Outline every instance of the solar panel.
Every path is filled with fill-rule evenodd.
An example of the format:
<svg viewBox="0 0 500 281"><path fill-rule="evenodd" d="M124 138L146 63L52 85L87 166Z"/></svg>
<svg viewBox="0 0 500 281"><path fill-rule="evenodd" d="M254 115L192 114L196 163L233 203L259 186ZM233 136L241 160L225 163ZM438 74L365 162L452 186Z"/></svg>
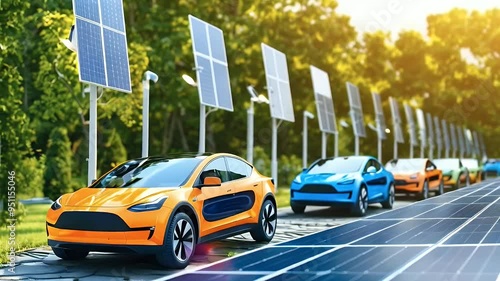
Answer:
<svg viewBox="0 0 500 281"><path fill-rule="evenodd" d="M233 111L233 106L226 52L223 34L222 30L189 14L190 31L193 44L192 44L197 73L198 89L201 104L208 106L226 110Z"/></svg>
<svg viewBox="0 0 500 281"><path fill-rule="evenodd" d="M404 138L402 129L401 124L402 122L399 110L399 106L396 99L389 97L389 101L391 106L392 119L393 123L393 128L395 136L397 143L404 143Z"/></svg>
<svg viewBox="0 0 500 281"><path fill-rule="evenodd" d="M479 138L477 132L475 131L472 132L473 137L473 141L474 147L476 154L476 155L480 155L481 154L481 150L479 142Z"/></svg>
<svg viewBox="0 0 500 281"><path fill-rule="evenodd" d="M433 119L430 113L426 113L427 132L428 140L427 138L429 146L432 147L434 146L434 138L435 138L434 134L433 123Z"/></svg>
<svg viewBox="0 0 500 281"><path fill-rule="evenodd" d="M443 141L445 150L449 150L450 148L450 140L447 123L445 119L441 120L442 132Z"/></svg>
<svg viewBox="0 0 500 281"><path fill-rule="evenodd" d="M470 155L473 153L472 141L472 135L470 130L465 128L464 130L466 143L466 152L469 156Z"/></svg>
<svg viewBox="0 0 500 281"><path fill-rule="evenodd" d="M126 92L131 92L131 84L127 44L125 25L123 11L123 5L121 0L97 0L79 1L73 0L74 14L76 19L77 49L80 81L104 87Z"/></svg>
<svg viewBox="0 0 500 281"><path fill-rule="evenodd" d="M274 118L294 122L294 113L287 66L286 58L285 54L263 43L261 43L264 64L266 76L268 94L270 103L271 116Z"/></svg>
<svg viewBox="0 0 500 281"><path fill-rule="evenodd" d="M415 146L419 145L418 144L418 142L416 132L415 123L413 115L413 110L410 105L406 104L404 104L404 108L407 121L408 125L408 130L410 138L410 145Z"/></svg>
<svg viewBox="0 0 500 281"><path fill-rule="evenodd" d="M374 101L375 114L376 118L375 118L377 125L377 130L378 138L384 140L387 138L385 130L386 128L386 123L381 100L380 95L377 93L372 93L373 103Z"/></svg>
<svg viewBox="0 0 500 281"><path fill-rule="evenodd" d="M434 119L434 127L436 135L435 140L436 138L436 146L437 144L438 153L442 150L442 146L443 144L442 140L441 125L440 120L439 118L435 116Z"/></svg>
<svg viewBox="0 0 500 281"><path fill-rule="evenodd" d="M419 136L420 140L421 148L425 148L426 146L427 141L426 130L426 125L424 112L420 109L416 109L417 123L418 123L419 131Z"/></svg>
<svg viewBox="0 0 500 281"><path fill-rule="evenodd" d="M463 129L459 126L455 126L455 129L457 134L458 144L458 148L460 152L461 158L466 149L465 144L464 133Z"/></svg>
<svg viewBox="0 0 500 281"><path fill-rule="evenodd" d="M451 147L453 151L456 151L458 148L458 143L457 138L456 129L454 124L450 124L449 127L449 131L451 143Z"/></svg>
<svg viewBox="0 0 500 281"><path fill-rule="evenodd" d="M366 133L362 108L359 91L358 87L354 85L349 82L346 82L346 86L347 88L350 107L350 113L353 126L354 135L360 137L366 137Z"/></svg>
<svg viewBox="0 0 500 281"><path fill-rule="evenodd" d="M328 73L322 70L311 65L310 68L314 91L315 98L316 102L317 114L319 117L319 125L322 132L335 134L338 132L336 122L334 107Z"/></svg>
<svg viewBox="0 0 500 281"><path fill-rule="evenodd" d="M482 156L485 156L486 154L486 147L484 141L484 137L482 133L480 134L479 135L480 146L481 150Z"/></svg>

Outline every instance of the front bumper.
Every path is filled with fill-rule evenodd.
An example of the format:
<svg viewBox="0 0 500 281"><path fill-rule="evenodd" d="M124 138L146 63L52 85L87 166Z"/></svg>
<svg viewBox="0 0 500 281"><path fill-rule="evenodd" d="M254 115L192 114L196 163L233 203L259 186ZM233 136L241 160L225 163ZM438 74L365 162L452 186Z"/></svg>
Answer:
<svg viewBox="0 0 500 281"><path fill-rule="evenodd" d="M422 187L419 180L418 179L414 180L409 180L405 178L395 178L395 182L394 183L396 192L400 191L401 192L420 192L422 189Z"/></svg>
<svg viewBox="0 0 500 281"><path fill-rule="evenodd" d="M133 245L115 245L105 244L85 243L81 243L61 241L54 240L48 239L48 245L52 247L66 249L88 251L104 252L127 253L132 253L148 255L156 254L162 250L161 246L153 245L155 246Z"/></svg>
<svg viewBox="0 0 500 281"><path fill-rule="evenodd" d="M348 185L335 188L334 186L327 184L309 184L301 186L296 184L292 183L292 187L290 193L290 198L291 202L308 205L329 206L340 204L353 204L356 202L357 198L353 191L354 189Z"/></svg>

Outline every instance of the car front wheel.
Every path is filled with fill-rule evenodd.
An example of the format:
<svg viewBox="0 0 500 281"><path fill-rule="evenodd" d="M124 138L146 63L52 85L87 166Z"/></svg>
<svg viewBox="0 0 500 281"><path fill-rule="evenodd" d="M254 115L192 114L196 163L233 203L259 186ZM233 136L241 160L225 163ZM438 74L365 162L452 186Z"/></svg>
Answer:
<svg viewBox="0 0 500 281"><path fill-rule="evenodd" d="M296 203L292 201L290 204L292 211L296 214L303 214L305 210L306 206L306 205Z"/></svg>
<svg viewBox="0 0 500 281"><path fill-rule="evenodd" d="M66 260L78 260L83 259L88 255L89 251L83 250L79 250L67 249L52 247L52 249L55 255L60 258Z"/></svg>
<svg viewBox="0 0 500 281"><path fill-rule="evenodd" d="M382 202L382 207L386 209L392 209L394 204L395 198L395 189L394 184L391 183L388 190L388 197L386 201Z"/></svg>
<svg viewBox="0 0 500 281"><path fill-rule="evenodd" d="M367 190L365 186L361 186L360 190L359 191L357 200L352 209L352 211L355 215L360 216L364 216L366 213L368 206L368 194Z"/></svg>
<svg viewBox="0 0 500 281"><path fill-rule="evenodd" d="M429 198L429 184L427 180L425 180L423 185L422 190L420 194L420 199L424 200Z"/></svg>
<svg viewBox="0 0 500 281"><path fill-rule="evenodd" d="M190 217L184 213L177 213L169 223L166 232L162 251L156 255L157 262L162 266L170 268L181 269L185 268L189 263L192 256L193 256L196 245L196 235L193 223Z"/></svg>
<svg viewBox="0 0 500 281"><path fill-rule="evenodd" d="M265 200L265 201L261 208L259 216L259 222L255 227L250 233L253 239L258 242L268 242L272 240L274 236L276 230L277 220L277 211L275 205L269 200Z"/></svg>
<svg viewBox="0 0 500 281"><path fill-rule="evenodd" d="M439 195L445 194L444 193L444 184L443 180L441 180L439 186L437 193Z"/></svg>

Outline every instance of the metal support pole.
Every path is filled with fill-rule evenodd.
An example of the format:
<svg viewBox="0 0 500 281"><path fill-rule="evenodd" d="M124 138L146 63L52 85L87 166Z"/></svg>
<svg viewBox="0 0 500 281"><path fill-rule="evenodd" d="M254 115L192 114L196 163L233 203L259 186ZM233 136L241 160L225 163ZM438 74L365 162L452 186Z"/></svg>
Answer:
<svg viewBox="0 0 500 281"><path fill-rule="evenodd" d="M143 102L142 119L143 123L142 134L142 157L147 157L148 155L149 139L149 81L147 80L143 80Z"/></svg>
<svg viewBox="0 0 500 281"><path fill-rule="evenodd" d="M382 164L382 139L378 138L378 159Z"/></svg>
<svg viewBox="0 0 500 281"><path fill-rule="evenodd" d="M338 157L339 155L339 133L337 132L333 135L335 136L334 153L334 157Z"/></svg>
<svg viewBox="0 0 500 281"><path fill-rule="evenodd" d="M409 158L413 158L414 156L414 148L412 144L410 144L410 154Z"/></svg>
<svg viewBox="0 0 500 281"><path fill-rule="evenodd" d="M359 137L357 136L355 136L355 156L358 156L359 154Z"/></svg>
<svg viewBox="0 0 500 281"><path fill-rule="evenodd" d="M394 151L393 149L394 156L393 154L394 159L398 159L398 143L395 137L394 142Z"/></svg>
<svg viewBox="0 0 500 281"><path fill-rule="evenodd" d="M90 186L96 178L97 162L97 86L90 84L90 107L89 130L89 149L88 170L88 185Z"/></svg>
<svg viewBox="0 0 500 281"><path fill-rule="evenodd" d="M321 156L323 160L324 159L327 157L327 143L328 135L324 132L322 132L322 152Z"/></svg>
<svg viewBox="0 0 500 281"><path fill-rule="evenodd" d="M275 187L275 192L277 191L278 185L278 169L277 152L278 130L278 126L276 118L272 118L272 153L271 166L271 170L272 178L274 179Z"/></svg>
<svg viewBox="0 0 500 281"><path fill-rule="evenodd" d="M302 153L302 158L303 162L302 164L303 168L306 168L307 166L307 162L308 150L307 152L308 144L308 130L307 117L304 111L303 118L303 134L302 132L303 139L302 144L303 142Z"/></svg>
<svg viewBox="0 0 500 281"><path fill-rule="evenodd" d="M200 104L200 118L199 137L199 151L198 149L199 154L201 154L205 153L205 149L206 129L206 106L202 104Z"/></svg>
<svg viewBox="0 0 500 281"><path fill-rule="evenodd" d="M248 110L247 111L247 160L249 163L253 163L253 156L254 136L254 102L251 98L250 102L250 106Z"/></svg>

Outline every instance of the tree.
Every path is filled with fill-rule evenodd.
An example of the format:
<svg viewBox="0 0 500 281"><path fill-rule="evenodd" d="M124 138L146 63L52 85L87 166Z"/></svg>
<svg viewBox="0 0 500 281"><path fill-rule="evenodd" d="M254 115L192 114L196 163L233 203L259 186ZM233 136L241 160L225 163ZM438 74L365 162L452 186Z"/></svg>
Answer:
<svg viewBox="0 0 500 281"><path fill-rule="evenodd" d="M43 189L44 195L55 201L60 195L73 191L74 183L72 182L71 165L71 161L72 155L70 147L71 144L67 135L67 130L61 127L57 127L52 130L49 138L46 156L47 156L46 167L44 175L44 187Z"/></svg>

